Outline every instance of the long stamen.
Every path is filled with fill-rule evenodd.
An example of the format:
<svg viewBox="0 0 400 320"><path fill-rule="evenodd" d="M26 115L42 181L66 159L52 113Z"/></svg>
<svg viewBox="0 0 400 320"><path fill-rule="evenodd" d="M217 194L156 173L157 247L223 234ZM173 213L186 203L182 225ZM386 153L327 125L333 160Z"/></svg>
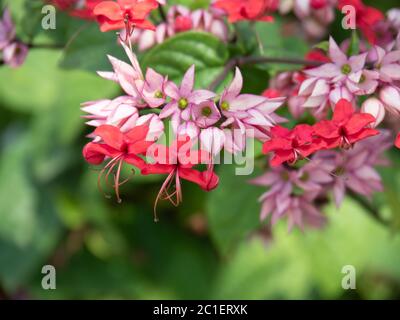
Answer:
<svg viewBox="0 0 400 320"><path fill-rule="evenodd" d="M174 173L175 175L176 170L173 170L168 176L162 185L160 190L156 198L154 206L154 221L157 222L159 221L157 214L157 205L159 200L163 193L164 193L165 189L170 182L173 177Z"/></svg>
<svg viewBox="0 0 400 320"><path fill-rule="evenodd" d="M118 203L121 203L122 201L122 199L120 197L119 190L120 182L119 184L120 174L121 170L123 161L124 160L120 159L118 165L117 172L114 176L114 188Z"/></svg>
<svg viewBox="0 0 400 320"><path fill-rule="evenodd" d="M101 185L101 179L105 172L109 167L113 165L113 164L116 160L116 158L112 159L111 159L107 164L100 172L98 176L97 185L100 192L103 193L104 196L109 199L111 196L105 193Z"/></svg>

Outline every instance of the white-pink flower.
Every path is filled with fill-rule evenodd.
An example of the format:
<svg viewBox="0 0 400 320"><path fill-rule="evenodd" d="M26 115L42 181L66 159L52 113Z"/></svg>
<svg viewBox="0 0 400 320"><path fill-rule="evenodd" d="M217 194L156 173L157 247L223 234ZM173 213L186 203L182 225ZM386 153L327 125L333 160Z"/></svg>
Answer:
<svg viewBox="0 0 400 320"><path fill-rule="evenodd" d="M171 100L162 110L160 114L161 119L172 117L172 125L175 131L181 122L190 121L192 116L194 107L199 104L211 99L215 97L215 93L208 90L194 90L195 65L192 65L185 74L179 88L174 82L170 81L165 85L165 92L167 96L171 98Z"/></svg>
<svg viewBox="0 0 400 320"><path fill-rule="evenodd" d="M240 68L236 68L234 79L228 87L223 92L220 99L219 106L222 113L226 118L226 121L221 126L224 127L235 125L244 133L246 129L252 129L260 131L262 129L267 130L278 122L284 121L284 119L277 116L274 112L276 110L283 104L286 98L282 97L274 98L269 98L262 96L250 94L240 94L243 84L243 78L239 69Z"/></svg>
<svg viewBox="0 0 400 320"><path fill-rule="evenodd" d="M332 61L332 63L327 63L315 68L309 69L304 71L305 74L309 76L328 79L335 83L340 82L345 82L349 80L358 83L362 75L363 70L366 62L367 52L359 55L352 56L348 58L346 54L342 52L337 44L332 37L330 37L329 44L329 57Z"/></svg>

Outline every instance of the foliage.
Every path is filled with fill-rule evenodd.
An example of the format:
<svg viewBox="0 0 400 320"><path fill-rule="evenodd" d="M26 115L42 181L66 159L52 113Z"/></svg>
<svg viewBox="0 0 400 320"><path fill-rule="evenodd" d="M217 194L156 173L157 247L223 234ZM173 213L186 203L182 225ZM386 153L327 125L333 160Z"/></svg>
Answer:
<svg viewBox="0 0 400 320"><path fill-rule="evenodd" d="M383 214L394 217L390 228L384 227L368 215L362 207L348 198L339 213L332 204L327 208L329 223L324 229L302 232L297 230L289 234L283 224L278 226L271 237L259 220L260 205L257 201L261 189L246 183L264 164L256 161L256 172L251 176L234 176L234 166L222 165L217 169L221 179L220 188L206 195L195 186L184 185L184 204L177 210L167 203L159 205L160 223L153 223L153 199L159 188L159 180L135 177L132 183L122 188L122 205L105 198L95 187L98 172L89 169L81 157L81 148L86 141L79 106L81 102L106 97L113 98L119 94L117 86L96 76L94 70L111 70L106 54L122 56L122 49L115 45L115 35L101 34L93 23L76 20L60 12L57 16L59 27L50 35L39 28L26 25L17 31L25 39L34 31L33 44L65 44L73 35L77 37L64 49L32 49L23 68L18 69L0 68L0 249L0 297L20 297L52 299L128 298L149 299L252 299L319 298L324 299L347 298L391 298L400 296L400 238L396 232L400 226L400 172L398 152L391 154L395 168L382 170L386 188L385 194L373 200ZM235 53L213 35L192 31L175 36L141 56L141 63L178 80L192 63L197 66L197 86L208 86ZM274 24L256 23L255 28L263 38L264 53L253 43L242 43L242 50L259 55L278 56L303 55L307 48L305 39L281 36L281 20ZM246 92L259 93L266 87L269 77L289 66L274 64L263 67L246 67L243 71ZM57 267L57 290L47 291L41 289L41 267L49 263ZM357 290L348 293L341 288L342 266L352 264L357 268ZM31 0L8 1L13 14L21 21L33 10ZM193 8L206 7L209 1L174 0ZM251 33L249 25L242 25L240 32Z"/></svg>

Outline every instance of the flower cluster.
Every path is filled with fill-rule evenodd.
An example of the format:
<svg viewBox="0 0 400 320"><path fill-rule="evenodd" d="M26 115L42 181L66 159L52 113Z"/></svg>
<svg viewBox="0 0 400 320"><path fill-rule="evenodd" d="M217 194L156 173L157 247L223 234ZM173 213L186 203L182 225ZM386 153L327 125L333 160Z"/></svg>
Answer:
<svg viewBox="0 0 400 320"><path fill-rule="evenodd" d="M342 99L336 104L332 120L323 120L313 125L301 124L296 126L293 130L289 130L280 126L273 127L271 131L271 139L265 142L263 146L264 153L274 152L274 156L271 160L271 165L276 166L286 162L292 164L301 159L306 158L317 151L327 149L339 148L350 149L354 143L377 134L380 132L367 126L376 121L370 113L361 113L355 112L351 103L344 99Z"/></svg>
<svg viewBox="0 0 400 320"><path fill-rule="evenodd" d="M98 71L99 75L105 79L116 82L125 93L117 98L86 102L82 106L88 125L96 128L87 136L93 140L84 147L83 154L89 164L104 165L99 175L99 189L104 177L106 185L114 187L116 198L120 201L119 187L129 179L121 180L122 165L131 165L142 175L167 175L155 200L155 208L159 200L166 199L177 205L182 201L181 179L193 182L207 192L218 186L219 179L214 170L215 160L222 152L236 154L244 151L248 137L263 142L263 152L269 159L269 171L250 182L270 189L259 198L262 204L261 219L268 219L273 224L281 218L287 218L289 227L309 225L319 227L326 221L320 207L332 196L339 207L346 193L354 193L367 198L383 188L376 166L389 164L382 154L393 145L393 136L387 131L377 129L387 111L397 116L400 111L400 36L391 35L390 41L378 39L378 30L392 30L398 23L395 11L389 12L387 21L373 8L364 5L361 0L287 1L266 0L262 1L214 0L211 9L191 11L181 6L171 6L163 23L154 26L147 20L148 14L162 2L153 0L100 1L92 10L103 31L122 30L121 44L129 59L130 63L108 56L114 71ZM228 37L228 27L221 18L226 14L229 21L273 21L269 14L279 10L286 13L293 9L307 27L315 31L313 25L320 24L324 29L334 17L334 7L342 8L347 4L354 5L358 15L356 23L372 46L361 40L358 54L349 54L354 45L347 40L340 46L330 37L327 53L317 48L307 54L304 69L277 74L270 82L270 87L260 95L242 93L243 79L240 69L236 66L233 79L220 94L211 88L195 88L196 68L190 65L179 84L149 67L144 73L131 46L132 41L138 43L140 50L145 50L180 32L196 29L216 34L224 42ZM281 125L288 120L275 113L286 103L295 120L305 120L289 129ZM165 124L171 124L173 139L167 146L161 142L166 130ZM400 133L395 142L396 147L400 147Z"/></svg>
<svg viewBox="0 0 400 320"><path fill-rule="evenodd" d="M5 8L2 19L0 19L0 52L2 55L3 62L11 67L16 68L23 64L25 60L28 53L28 46L23 43L16 38L15 26L14 26L9 10Z"/></svg>
<svg viewBox="0 0 400 320"><path fill-rule="evenodd" d="M379 173L375 170L375 166L385 166L389 164L388 160L383 156L384 151L388 150L392 145L390 133L382 130L379 135L358 143L350 150L341 149L337 151L331 150L317 151L308 162L298 167L283 165L275 166L258 178L251 180L253 184L269 188L270 189L259 198L262 205L260 218L264 220L270 217L271 224L275 224L280 219L287 218L289 231L295 225L302 228L306 225L314 227L322 227L326 219L320 210L320 206L327 201L329 194L332 193L338 208L342 203L346 190L370 198L373 193L383 190L382 182Z"/></svg>
<svg viewBox="0 0 400 320"><path fill-rule="evenodd" d="M215 10L211 10L199 9L192 11L181 5L176 6L171 6L166 15L166 20L156 26L155 32L147 30L135 29L132 34L131 39L133 43L137 43L139 51L143 51L163 42L168 38L173 36L178 33L193 30L197 30L212 33L224 42L228 41L228 28L223 20L223 16Z"/></svg>
<svg viewBox="0 0 400 320"><path fill-rule="evenodd" d="M293 12L300 22L307 35L312 38L322 38L326 33L327 27L335 20L335 7L337 3L337 0L313 0L309 1L297 0L284 0L279 2L279 13L283 15Z"/></svg>
<svg viewBox="0 0 400 320"><path fill-rule="evenodd" d="M86 112L87 124L96 128L89 136L94 140L84 147L84 157L89 163L98 164L108 161L101 172L99 180L104 174L107 182L115 170L113 185L119 200L119 177L122 164L127 163L136 167L144 174L168 174L168 178L161 189L158 199L162 196L176 204L180 202L181 196L179 178L194 182L207 191L217 187L218 179L212 169L212 156L218 154L223 148L232 153L243 151L247 137L255 137L265 141L268 137L270 128L284 120L273 112L281 106L285 98L279 97L271 98L248 94L241 94L243 80L240 70L236 68L236 73L232 82L216 100L217 94L212 91L203 89L198 90L194 88L195 76L195 67L191 66L185 74L179 86L149 67L144 75L135 55L126 44L121 43L130 61L130 65L109 55L109 59L113 67L113 72L98 72L101 77L118 83L126 94L112 100L106 99L87 102L82 105L82 110ZM163 119L169 119L176 139L183 137L190 147L200 140L199 157L195 162L193 156L179 151L182 146L178 141L175 145L179 147L174 153L157 144L155 148L151 148L152 144L159 139L164 132ZM207 170L201 173L191 167L201 163L207 165ZM175 192L167 192L173 176L175 176ZM183 155L189 158L189 165L184 163ZM151 164L146 158L156 160L156 164ZM172 158L179 159L175 164L171 164ZM151 111L161 109L160 114ZM141 115L145 109L150 113ZM171 193L177 197L173 202ZM179 156L169 157L177 152ZM160 160L160 154L166 156Z"/></svg>
<svg viewBox="0 0 400 320"><path fill-rule="evenodd" d="M279 0L215 0L213 3L213 8L219 9L223 11L227 14L230 23L232 23L244 20L262 21L269 22L273 21L273 18L269 14L277 10L279 4Z"/></svg>
<svg viewBox="0 0 400 320"><path fill-rule="evenodd" d="M93 15L93 10L96 6L98 4L104 0L49 0L50 3L58 8L58 9L66 11L72 16L88 20L94 20L95 18L94 13Z"/></svg>

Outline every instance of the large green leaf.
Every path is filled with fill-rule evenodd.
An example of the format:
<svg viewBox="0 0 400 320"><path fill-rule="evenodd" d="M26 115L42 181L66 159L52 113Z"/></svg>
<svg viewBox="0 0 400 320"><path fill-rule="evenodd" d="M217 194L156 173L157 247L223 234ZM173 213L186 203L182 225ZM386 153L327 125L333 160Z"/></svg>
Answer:
<svg viewBox="0 0 400 320"><path fill-rule="evenodd" d="M98 25L92 23L81 26L82 27L65 50L65 54L61 63L61 66L67 69L84 69L92 71L103 70L107 70L111 68L106 55L111 55L120 58L124 56L123 48L118 43L118 38L114 32L104 33L100 32Z"/></svg>
<svg viewBox="0 0 400 320"><path fill-rule="evenodd" d="M35 49L30 52L26 63L20 69L12 69L5 67L0 69L0 101L5 106L14 110L29 113L47 111L52 108L58 109L63 115L59 114L59 124L68 124L72 121L76 123L82 121L78 118L80 113L79 106L80 103L91 99L106 98L117 92L115 84L109 81L104 80L97 76L83 71L67 71L58 69L57 65L62 52L51 50ZM65 115L70 112L74 113L70 116ZM107 60L103 55L100 59Z"/></svg>
<svg viewBox="0 0 400 320"><path fill-rule="evenodd" d="M163 43L150 50L144 57L142 61L143 66L153 68L159 72L168 75L171 80L178 81L192 64L196 65L196 84L200 87L205 87L211 83L222 70L228 58L228 51L226 45L217 38L209 33L197 32L185 32L177 35L167 40Z"/></svg>
<svg viewBox="0 0 400 320"><path fill-rule="evenodd" d="M251 177L246 175L240 176L235 173L236 167L233 165L221 165L218 172L220 179L220 183L217 189L210 193L207 205L207 211L210 230L212 236L219 250L224 254L231 250L235 245L246 237L260 225L259 218L259 213L260 207L257 200L260 192L259 188L249 184L248 181Z"/></svg>
<svg viewBox="0 0 400 320"><path fill-rule="evenodd" d="M306 54L310 47L304 39L298 36L291 36L283 35L282 33L284 29L282 19L276 18L273 23L267 23L259 22L254 25L254 32L258 33L261 44L263 48L263 52L258 52L262 55L267 57L286 58L291 58L295 59L302 58ZM264 65L269 71L273 72L297 69L301 68L302 66L294 64L276 63L269 63Z"/></svg>
<svg viewBox="0 0 400 320"><path fill-rule="evenodd" d="M0 280L5 290L11 293L27 282L30 277L40 273L41 267L58 240L61 231L60 224L54 212L51 192L36 185L30 170L30 156L34 147L29 135L21 134L14 137L8 136L8 144L3 151L0 161L0 174L2 178L0 184Z"/></svg>

